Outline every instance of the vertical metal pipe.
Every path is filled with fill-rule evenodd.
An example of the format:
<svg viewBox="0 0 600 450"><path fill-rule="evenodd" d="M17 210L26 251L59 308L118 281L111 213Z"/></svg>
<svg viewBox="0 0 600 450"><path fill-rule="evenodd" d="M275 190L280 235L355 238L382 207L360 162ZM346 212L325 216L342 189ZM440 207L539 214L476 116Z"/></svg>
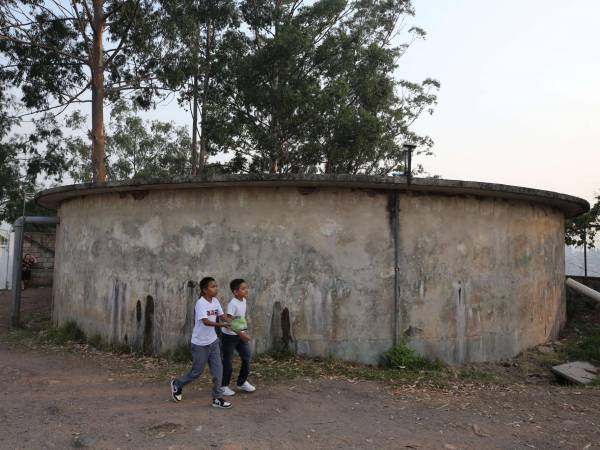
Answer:
<svg viewBox="0 0 600 450"><path fill-rule="evenodd" d="M21 269L22 257L23 235L25 220L24 216L17 219L14 224L14 242L13 261L12 280L11 303L11 325L14 327L18 327L20 323L21 284Z"/></svg>
<svg viewBox="0 0 600 450"><path fill-rule="evenodd" d="M587 231L585 228L583 233L584 239L584 277L587 282L588 273L587 275Z"/></svg>
<svg viewBox="0 0 600 450"><path fill-rule="evenodd" d="M412 180L412 156L413 152L417 145L411 144L403 144L404 152L404 160L405 168L404 166L405 174L407 180L407 184L410 185Z"/></svg>
<svg viewBox="0 0 600 450"><path fill-rule="evenodd" d="M399 270L399 255L400 251L399 246L399 196L397 191L394 191L391 196L390 209L391 218L392 238L394 245L394 294L393 333L393 346L397 345L399 342L399 321L400 317L399 298L400 277Z"/></svg>

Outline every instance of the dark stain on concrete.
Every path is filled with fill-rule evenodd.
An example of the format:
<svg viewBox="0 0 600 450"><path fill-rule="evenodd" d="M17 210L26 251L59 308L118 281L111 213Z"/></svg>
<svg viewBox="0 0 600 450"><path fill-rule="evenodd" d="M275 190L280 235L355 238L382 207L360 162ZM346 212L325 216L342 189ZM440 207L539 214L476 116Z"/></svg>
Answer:
<svg viewBox="0 0 600 450"><path fill-rule="evenodd" d="M154 351L154 300L152 296L147 296L146 301L146 305L144 317L144 326L143 349L143 353L146 355L152 355Z"/></svg>

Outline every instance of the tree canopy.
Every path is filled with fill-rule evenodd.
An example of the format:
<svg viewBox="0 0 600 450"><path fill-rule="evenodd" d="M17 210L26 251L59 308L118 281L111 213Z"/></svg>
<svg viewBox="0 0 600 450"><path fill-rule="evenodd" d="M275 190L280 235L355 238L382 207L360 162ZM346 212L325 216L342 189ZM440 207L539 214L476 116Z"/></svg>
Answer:
<svg viewBox="0 0 600 450"><path fill-rule="evenodd" d="M95 181L151 176L201 174L210 171L231 172L388 174L402 168L402 144L417 144L417 153L431 153L432 139L414 132L413 123L423 114L432 113L440 83L430 78L418 82L400 79L401 58L413 42L426 36L422 29L408 25L415 13L410 0L68 0L0 0L0 191L3 204L16 204L27 184L32 190L42 175L59 182L65 174L74 181ZM169 121L144 121L141 112L173 97L190 112L190 132ZM111 112L106 121L104 109L108 106Z"/></svg>

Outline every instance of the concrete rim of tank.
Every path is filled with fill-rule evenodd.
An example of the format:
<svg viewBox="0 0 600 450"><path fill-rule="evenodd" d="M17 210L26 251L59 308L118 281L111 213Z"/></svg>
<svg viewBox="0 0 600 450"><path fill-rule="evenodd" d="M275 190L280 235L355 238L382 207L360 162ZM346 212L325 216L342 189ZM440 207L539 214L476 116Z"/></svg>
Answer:
<svg viewBox="0 0 600 450"><path fill-rule="evenodd" d="M136 191L190 189L226 187L302 187L306 188L333 187L352 189L368 189L438 194L454 196L471 196L517 200L542 204L554 207L562 211L568 219L589 211L590 205L586 200L569 195L542 190L508 185L458 180L450 180L435 178L412 178L409 183L405 176L395 177L363 175L329 175L245 174L243 175L218 175L198 177L183 177L167 179L151 179L110 182L96 184L90 183L68 185L52 188L39 192L35 198L36 203L46 208L55 209L64 201L74 198L107 193L124 193Z"/></svg>

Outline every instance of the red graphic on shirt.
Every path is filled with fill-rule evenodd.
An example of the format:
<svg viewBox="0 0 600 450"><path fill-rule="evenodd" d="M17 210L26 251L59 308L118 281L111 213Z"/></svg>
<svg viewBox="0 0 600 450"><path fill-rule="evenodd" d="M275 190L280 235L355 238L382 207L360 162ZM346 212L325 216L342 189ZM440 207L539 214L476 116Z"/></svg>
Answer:
<svg viewBox="0 0 600 450"><path fill-rule="evenodd" d="M210 316L214 315L215 317L218 313L218 310L214 309L216 310L207 310L207 315Z"/></svg>

